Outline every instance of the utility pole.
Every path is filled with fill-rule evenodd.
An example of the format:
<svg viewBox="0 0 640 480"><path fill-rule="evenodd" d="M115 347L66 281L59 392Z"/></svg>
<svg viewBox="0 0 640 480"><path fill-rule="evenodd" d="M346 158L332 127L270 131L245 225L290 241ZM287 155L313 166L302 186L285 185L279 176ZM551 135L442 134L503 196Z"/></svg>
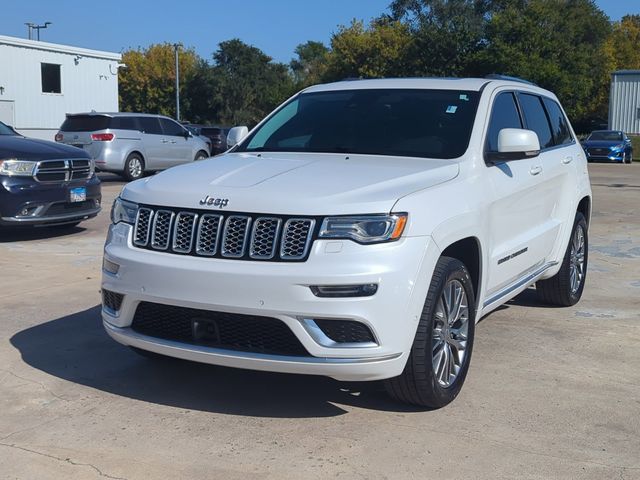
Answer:
<svg viewBox="0 0 640 480"><path fill-rule="evenodd" d="M180 43L174 44L175 56L175 72L176 78L175 85L176 107L176 120L180 122L180 104L179 81L180 83L179 76L180 72L179 71L179 53Z"/></svg>

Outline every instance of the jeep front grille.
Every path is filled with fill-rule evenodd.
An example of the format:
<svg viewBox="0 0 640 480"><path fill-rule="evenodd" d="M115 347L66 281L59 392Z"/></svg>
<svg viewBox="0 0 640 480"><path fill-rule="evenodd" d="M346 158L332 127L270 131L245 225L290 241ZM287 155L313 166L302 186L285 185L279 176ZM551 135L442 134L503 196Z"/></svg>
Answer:
<svg viewBox="0 0 640 480"><path fill-rule="evenodd" d="M199 211L189 211L159 207L143 206L139 208L134 228L133 243L136 247L159 251L198 256L248 260L295 261L303 261L307 258L315 233L316 222L315 218L286 217L240 213L222 214Z"/></svg>

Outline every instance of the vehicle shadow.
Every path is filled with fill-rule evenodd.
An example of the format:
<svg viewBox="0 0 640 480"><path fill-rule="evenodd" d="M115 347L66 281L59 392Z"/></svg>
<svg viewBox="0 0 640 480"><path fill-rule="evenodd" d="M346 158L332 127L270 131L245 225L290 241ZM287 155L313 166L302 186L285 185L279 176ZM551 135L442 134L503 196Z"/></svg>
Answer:
<svg viewBox="0 0 640 480"><path fill-rule="evenodd" d="M88 230L81 225L77 226L66 226L63 225L54 227L8 227L0 229L0 243L5 243L40 240L69 236L83 232Z"/></svg>
<svg viewBox="0 0 640 480"><path fill-rule="evenodd" d="M20 351L22 358L28 365L59 378L106 392L142 401L188 409L233 415L284 418L329 417L348 413L340 405L394 412L412 412L425 410L402 405L388 399L380 383L355 383L347 384L323 377L279 374L226 368L172 359L147 359L110 339L101 326L100 307L96 307L60 318L18 332L10 340L11 344Z"/></svg>

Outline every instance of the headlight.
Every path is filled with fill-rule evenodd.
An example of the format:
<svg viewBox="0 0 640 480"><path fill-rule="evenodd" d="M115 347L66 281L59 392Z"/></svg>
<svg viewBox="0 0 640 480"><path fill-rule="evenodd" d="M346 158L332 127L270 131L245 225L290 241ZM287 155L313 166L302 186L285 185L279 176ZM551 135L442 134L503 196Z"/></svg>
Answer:
<svg viewBox="0 0 640 480"><path fill-rule="evenodd" d="M407 213L399 213L397 214L389 214L354 216L349 216L329 217L325 218L322 224L319 236L321 238L337 238L350 239L360 243L368 244L396 240L402 235L407 219Z"/></svg>
<svg viewBox="0 0 640 480"><path fill-rule="evenodd" d="M618 144L620 145L615 145L615 146L611 148L614 150L621 150L625 148L626 147L622 144Z"/></svg>
<svg viewBox="0 0 640 480"><path fill-rule="evenodd" d="M33 161L26 161L14 159L8 159L6 160L0 160L0 175L19 176L33 176L37 163Z"/></svg>
<svg viewBox="0 0 640 480"><path fill-rule="evenodd" d="M138 205L132 202L126 201L118 197L114 201L111 211L111 220L113 224L124 222L133 225L135 222L138 209Z"/></svg>

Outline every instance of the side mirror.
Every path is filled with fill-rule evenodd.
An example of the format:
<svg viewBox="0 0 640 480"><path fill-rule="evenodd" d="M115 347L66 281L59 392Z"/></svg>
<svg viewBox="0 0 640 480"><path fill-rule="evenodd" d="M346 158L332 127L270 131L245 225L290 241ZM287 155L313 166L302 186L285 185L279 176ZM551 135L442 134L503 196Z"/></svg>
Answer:
<svg viewBox="0 0 640 480"><path fill-rule="evenodd" d="M242 141L248 134L248 128L245 126L237 126L230 129L227 136L227 143L228 149L236 145Z"/></svg>
<svg viewBox="0 0 640 480"><path fill-rule="evenodd" d="M540 144L537 134L531 130L511 128L500 129L498 136L498 152L488 152L488 160L495 161L504 161L517 160L531 158L538 156L540 152Z"/></svg>
<svg viewBox="0 0 640 480"><path fill-rule="evenodd" d="M194 136L193 135L188 129L185 129L183 134L185 138L186 139L187 139Z"/></svg>

